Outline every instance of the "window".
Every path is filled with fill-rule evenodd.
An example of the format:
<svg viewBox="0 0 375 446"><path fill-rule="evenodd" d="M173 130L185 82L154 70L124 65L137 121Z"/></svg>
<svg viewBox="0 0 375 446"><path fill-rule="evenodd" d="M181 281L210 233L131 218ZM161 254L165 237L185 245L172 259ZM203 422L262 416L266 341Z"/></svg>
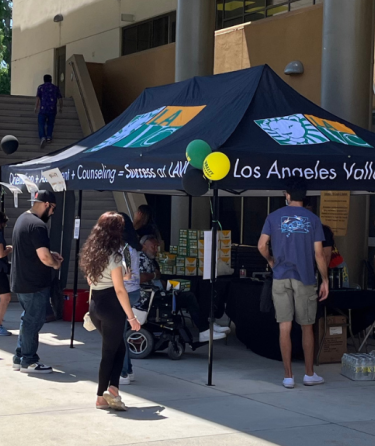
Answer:
<svg viewBox="0 0 375 446"><path fill-rule="evenodd" d="M294 10L308 6L311 6L322 2L322 0L217 0L216 28L219 29L225 28L239 24L279 15Z"/></svg>
<svg viewBox="0 0 375 446"><path fill-rule="evenodd" d="M122 55L126 55L175 42L176 32L176 13L175 11L165 15L153 18L149 20L125 27L122 30Z"/></svg>

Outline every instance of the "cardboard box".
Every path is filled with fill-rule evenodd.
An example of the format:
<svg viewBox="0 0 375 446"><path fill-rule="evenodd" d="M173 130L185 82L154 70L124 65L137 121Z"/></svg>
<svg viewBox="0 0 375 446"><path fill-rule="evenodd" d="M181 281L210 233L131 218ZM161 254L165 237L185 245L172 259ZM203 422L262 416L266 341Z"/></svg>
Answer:
<svg viewBox="0 0 375 446"><path fill-rule="evenodd" d="M197 266L197 259L195 258L190 257L186 257L185 260L185 267L192 267L196 268Z"/></svg>
<svg viewBox="0 0 375 446"><path fill-rule="evenodd" d="M222 249L229 249L227 248L231 249L231 239L226 239L228 240L219 240L219 248Z"/></svg>
<svg viewBox="0 0 375 446"><path fill-rule="evenodd" d="M197 271L197 275L199 276L203 276L203 267L198 267Z"/></svg>
<svg viewBox="0 0 375 446"><path fill-rule="evenodd" d="M196 230L188 230L188 239L191 240L198 240L198 231Z"/></svg>
<svg viewBox="0 0 375 446"><path fill-rule="evenodd" d="M345 316L327 316L327 331L322 350L320 354L319 361L320 364L329 363L337 363L341 362L343 354L347 352L347 328L346 326L347 322ZM316 357L319 349L320 343L323 337L324 331L324 318L320 318L315 325L315 357Z"/></svg>
<svg viewBox="0 0 375 446"><path fill-rule="evenodd" d="M188 266L189 267L185 267L185 275L188 276L196 276L197 274L197 269L196 267Z"/></svg>
<svg viewBox="0 0 375 446"><path fill-rule="evenodd" d="M188 246L188 239L180 238L179 241L179 246L186 247Z"/></svg>
<svg viewBox="0 0 375 446"><path fill-rule="evenodd" d="M179 237L180 239L183 238L187 239L188 237L188 230L186 229L180 229L179 233Z"/></svg>
<svg viewBox="0 0 375 446"><path fill-rule="evenodd" d="M194 249L198 249L198 241L196 240L188 240L188 248Z"/></svg>
<svg viewBox="0 0 375 446"><path fill-rule="evenodd" d="M204 230L199 230L198 233L198 239L204 239Z"/></svg>
<svg viewBox="0 0 375 446"><path fill-rule="evenodd" d="M162 274L169 275L175 275L176 273L176 267L174 266L162 264L160 266L160 271Z"/></svg>
<svg viewBox="0 0 375 446"><path fill-rule="evenodd" d="M167 291L171 290L171 289L183 291L190 291L191 287L191 283L189 280L183 279L177 279L173 280L168 280L167 283Z"/></svg>
<svg viewBox="0 0 375 446"><path fill-rule="evenodd" d="M202 258L203 260L204 256L204 249L198 249L198 258Z"/></svg>
<svg viewBox="0 0 375 446"><path fill-rule="evenodd" d="M204 249L204 239L199 239L198 242L198 249Z"/></svg>
<svg viewBox="0 0 375 446"><path fill-rule="evenodd" d="M177 258L176 256L176 266L179 267L185 267L185 257L178 256Z"/></svg>
<svg viewBox="0 0 375 446"><path fill-rule="evenodd" d="M218 231L219 235L219 240L231 240L231 231L229 230L221 230L223 231Z"/></svg>
<svg viewBox="0 0 375 446"><path fill-rule="evenodd" d="M197 258L198 256L198 249L190 248L188 248L188 257L192 257Z"/></svg>
<svg viewBox="0 0 375 446"><path fill-rule="evenodd" d="M231 248L226 248L222 249L219 249L218 253L218 257L219 257L223 259L224 258L230 259L231 257Z"/></svg>
<svg viewBox="0 0 375 446"><path fill-rule="evenodd" d="M160 259L161 263L165 264L166 265L170 265L175 266L176 264L176 260L177 256L176 254L164 253L162 258Z"/></svg>
<svg viewBox="0 0 375 446"><path fill-rule="evenodd" d="M187 247L179 246L178 251L178 255L181 256L187 256L187 249L188 251Z"/></svg>
<svg viewBox="0 0 375 446"><path fill-rule="evenodd" d="M178 246L176 245L170 245L170 253L173 254L178 254Z"/></svg>
<svg viewBox="0 0 375 446"><path fill-rule="evenodd" d="M225 258L219 257L219 260L223 262L230 267L231 267L231 258L229 257L230 258Z"/></svg>
<svg viewBox="0 0 375 446"><path fill-rule="evenodd" d="M180 275L184 276L185 274L185 266L177 266L176 269L176 275Z"/></svg>

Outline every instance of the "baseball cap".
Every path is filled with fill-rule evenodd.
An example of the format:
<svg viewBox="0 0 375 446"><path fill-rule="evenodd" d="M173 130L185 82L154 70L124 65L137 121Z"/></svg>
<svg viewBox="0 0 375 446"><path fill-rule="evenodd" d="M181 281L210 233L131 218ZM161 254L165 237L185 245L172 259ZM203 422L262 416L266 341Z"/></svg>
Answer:
<svg viewBox="0 0 375 446"><path fill-rule="evenodd" d="M53 192L45 190L40 190L35 194L35 198L33 199L28 200L28 201L37 202L42 202L47 203L47 202L51 204L56 204L56 198Z"/></svg>

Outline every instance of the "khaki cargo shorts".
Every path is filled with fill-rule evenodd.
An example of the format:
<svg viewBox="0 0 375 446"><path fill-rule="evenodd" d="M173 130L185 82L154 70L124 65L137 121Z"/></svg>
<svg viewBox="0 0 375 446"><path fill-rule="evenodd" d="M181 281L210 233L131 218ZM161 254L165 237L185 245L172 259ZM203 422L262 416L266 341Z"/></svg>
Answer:
<svg viewBox="0 0 375 446"><path fill-rule="evenodd" d="M300 281L293 279L274 280L273 281L272 291L273 301L276 313L276 318L278 323L285 322L289 322L293 321L294 316L297 323L301 325L310 325L315 323L317 308L317 288L313 285L305 285Z"/></svg>

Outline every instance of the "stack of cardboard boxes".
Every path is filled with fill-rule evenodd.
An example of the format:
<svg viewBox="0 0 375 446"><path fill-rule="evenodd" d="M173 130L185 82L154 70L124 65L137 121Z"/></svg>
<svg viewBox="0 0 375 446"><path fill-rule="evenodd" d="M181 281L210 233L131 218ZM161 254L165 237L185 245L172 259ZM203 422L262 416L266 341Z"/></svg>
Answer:
<svg viewBox="0 0 375 446"><path fill-rule="evenodd" d="M170 252L159 253L157 259L159 263L161 273L170 275L199 276L203 276L204 248L204 231L198 230L194 230L180 229L179 242L178 246L170 246ZM218 258L230 266L231 260L231 230L218 231Z"/></svg>

